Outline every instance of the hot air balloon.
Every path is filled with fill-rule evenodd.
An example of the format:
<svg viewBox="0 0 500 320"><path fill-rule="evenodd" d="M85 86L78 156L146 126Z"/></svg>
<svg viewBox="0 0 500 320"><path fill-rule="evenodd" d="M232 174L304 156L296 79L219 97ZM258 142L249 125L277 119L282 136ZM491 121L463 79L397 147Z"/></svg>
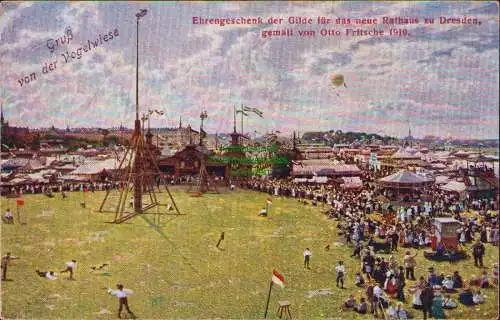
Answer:
<svg viewBox="0 0 500 320"><path fill-rule="evenodd" d="M347 88L347 87L344 81L344 76L340 74L334 74L330 77L333 88L334 89L338 88L343 86ZM339 96L338 92L337 95L338 96Z"/></svg>

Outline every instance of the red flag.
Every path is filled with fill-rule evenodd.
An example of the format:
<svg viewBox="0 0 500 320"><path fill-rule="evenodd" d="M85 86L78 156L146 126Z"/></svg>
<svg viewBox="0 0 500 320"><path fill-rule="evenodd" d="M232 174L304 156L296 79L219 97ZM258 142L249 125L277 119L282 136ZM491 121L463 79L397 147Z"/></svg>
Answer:
<svg viewBox="0 0 500 320"><path fill-rule="evenodd" d="M23 206L24 204L24 200L22 199L17 199L16 202L17 206Z"/></svg>
<svg viewBox="0 0 500 320"><path fill-rule="evenodd" d="M282 288L284 287L284 279L283 275L279 274L276 270L273 270L272 282L278 285Z"/></svg>

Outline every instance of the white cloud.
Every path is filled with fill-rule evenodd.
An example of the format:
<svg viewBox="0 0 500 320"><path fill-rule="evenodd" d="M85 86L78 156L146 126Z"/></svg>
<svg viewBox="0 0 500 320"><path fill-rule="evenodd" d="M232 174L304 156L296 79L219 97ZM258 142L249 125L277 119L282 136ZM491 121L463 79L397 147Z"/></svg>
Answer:
<svg viewBox="0 0 500 320"><path fill-rule="evenodd" d="M486 115L492 124L498 124L498 89L498 20L494 21L496 29L485 23L479 26L435 25L431 27L406 26L414 36L403 39L357 37L261 39L259 31L287 27L287 25L241 26L224 27L192 25L191 16L229 17L236 16L288 17L294 16L364 17L401 16L415 15L419 12L440 17L433 4L345 2L333 3L283 3L249 4L237 2L208 6L204 3L176 4L166 9L156 4L148 4L148 22L141 25L140 105L144 107L154 106L164 108L171 123L177 123L178 115L183 113L184 123L199 124L198 115L202 109L208 109L207 130L230 131L231 105L243 103L262 109L265 119L250 118L245 121L254 129L260 131L275 129L285 132L300 124L302 132L309 129L376 129L381 127L392 134L406 134L408 117L416 116L415 135L443 131L459 134L464 119L470 118L470 125L463 125L472 135L485 124L479 114ZM81 43L112 27L120 29L120 37L68 65L60 64L53 74L45 75L30 87L16 87L16 78L25 73L36 71L46 59L40 56L21 61L19 53L38 39L55 36L47 33L54 28L48 25L37 30L22 29L16 34L15 43L0 45L0 52L9 66L8 71L1 76L4 97L9 93L7 111L21 108L26 116L22 121L34 125L69 122L82 124L111 125L132 119L135 102L135 25L130 25L136 5L83 3L56 5L55 12L64 25L70 25ZM442 4L450 15L461 15L471 8L481 8L479 4ZM332 73L344 74L348 88L332 89L329 78ZM480 134L495 136L498 127L487 126ZM9 22L9 26L22 22L22 15L16 14ZM36 110L25 111L26 105L37 104ZM485 21L493 17L488 14L477 14ZM436 125L437 119L442 119L447 125ZM129 20L123 18L128 11L132 12ZM76 41L68 49L76 49ZM292 26L296 31L304 26ZM164 125L158 119L153 124ZM333 24L326 28L340 28ZM314 24L313 29L323 28Z"/></svg>

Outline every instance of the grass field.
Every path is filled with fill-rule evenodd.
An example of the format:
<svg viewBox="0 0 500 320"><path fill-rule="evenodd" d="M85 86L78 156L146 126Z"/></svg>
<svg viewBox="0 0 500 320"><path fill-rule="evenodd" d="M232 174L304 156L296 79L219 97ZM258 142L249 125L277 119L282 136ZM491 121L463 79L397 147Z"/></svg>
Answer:
<svg viewBox="0 0 500 320"><path fill-rule="evenodd" d="M52 199L42 195L26 195L22 215L26 225L2 225L2 253L9 251L21 259L10 262L7 277L13 281L3 281L1 295L3 318L116 319L117 298L108 295L104 289L121 283L134 291L128 302L138 318L161 319L176 318L262 319L272 270L276 269L285 276L285 289L274 286L268 316L275 319L278 300L290 300L292 316L299 319L356 318L353 312L340 313L339 308L343 301L351 293L362 294L353 284L353 275L359 268L359 260L350 258L351 248L344 245L337 239L336 224L320 213L320 208L300 205L294 200L274 197L269 218L260 218L256 215L269 195L248 191L238 191L231 193L193 198L180 190L175 190L174 195L184 216L163 216L160 229L154 229L143 217L137 217L125 224L117 225L105 223L113 219L113 214L96 212L105 193L99 192L86 194L87 209L82 209L79 204L84 193L70 193L68 199L62 200L59 195ZM498 311L496 289L486 289L486 304L476 307L466 308L462 306L446 313L450 318L473 319L495 319ZM77 259L76 281L67 280L64 274L54 281L41 278L35 273L35 269L61 271L66 261ZM456 264L442 263L434 265L438 272L450 273L459 269L465 279L480 272L469 259ZM334 268L340 258L347 264L346 289L336 289ZM109 262L111 276L91 274L90 267ZM490 266L499 259L497 248L488 245L485 265ZM311 270L303 269L302 251L308 246L312 251ZM424 275L431 264L420 253L416 276ZM310 291L331 287L333 295L309 297ZM2 212L9 207L15 213L15 200L2 198ZM214 246L223 230L226 235L220 250ZM329 252L323 249L326 242L332 243ZM399 251L397 260L402 261L403 251Z"/></svg>

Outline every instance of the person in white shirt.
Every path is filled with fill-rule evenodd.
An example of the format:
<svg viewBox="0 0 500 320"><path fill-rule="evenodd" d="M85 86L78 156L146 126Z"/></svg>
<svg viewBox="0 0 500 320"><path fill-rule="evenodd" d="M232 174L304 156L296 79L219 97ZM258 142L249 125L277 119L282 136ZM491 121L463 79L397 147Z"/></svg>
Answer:
<svg viewBox="0 0 500 320"><path fill-rule="evenodd" d="M391 303L386 312L390 320L394 319L403 320L409 319L408 318L407 314L406 309L405 311L401 302L400 301L396 307L394 307Z"/></svg>
<svg viewBox="0 0 500 320"><path fill-rule="evenodd" d="M258 216L268 217L267 216L267 211L264 207L260 212Z"/></svg>
<svg viewBox="0 0 500 320"><path fill-rule="evenodd" d="M69 280L73 280L73 273L76 268L76 260L72 260L66 263L66 269L63 270L59 273L62 273L69 272L70 274Z"/></svg>
<svg viewBox="0 0 500 320"><path fill-rule="evenodd" d="M339 261L338 264L335 269L336 271L337 276L336 279L336 286L339 287L339 282L341 284L340 288L342 288L343 290L345 271L345 267L343 263L343 261Z"/></svg>
<svg viewBox="0 0 500 320"><path fill-rule="evenodd" d="M457 307L457 303L451 299L450 295L446 295L444 299L443 300L442 305L443 309L453 309Z"/></svg>
<svg viewBox="0 0 500 320"><path fill-rule="evenodd" d="M56 274L52 271L44 272L37 270L35 270L37 274L41 277L48 278L46 279L52 280L56 280L57 278Z"/></svg>
<svg viewBox="0 0 500 320"><path fill-rule="evenodd" d="M307 269L310 269L309 265L310 261L310 257L312 256L311 250L310 252L309 248L306 248L303 254L304 256L304 267L307 267Z"/></svg>
<svg viewBox="0 0 500 320"><path fill-rule="evenodd" d="M10 213L10 209L7 209L7 210L4 215L4 221L8 224L13 224L14 222L13 216L11 212Z"/></svg>
<svg viewBox="0 0 500 320"><path fill-rule="evenodd" d="M395 319L406 320L408 319L408 315L406 310L403 308L403 304L400 302L398 302L397 306L395 309Z"/></svg>
<svg viewBox="0 0 500 320"><path fill-rule="evenodd" d="M453 281L451 276L449 275L448 274L444 280L443 279L442 286L445 288L446 292L454 292L454 281Z"/></svg>
<svg viewBox="0 0 500 320"><path fill-rule="evenodd" d="M481 293L479 289L478 291L474 293L473 298L474 305L475 304L481 304L485 302L485 298L481 295Z"/></svg>
<svg viewBox="0 0 500 320"><path fill-rule="evenodd" d="M125 289L122 284L117 284L117 289L119 290L114 290L110 288L106 291L110 294L115 296L119 298L118 318L121 318L121 313L124 306L129 314L135 317L133 312L130 309L128 305L128 301L127 296L131 295L133 292L129 289Z"/></svg>
<svg viewBox="0 0 500 320"><path fill-rule="evenodd" d="M378 283L377 283L373 289L373 296L375 307L375 309L379 309L383 312L381 313L384 314L384 305L388 306L387 305L388 299L385 297L383 289L382 289Z"/></svg>

